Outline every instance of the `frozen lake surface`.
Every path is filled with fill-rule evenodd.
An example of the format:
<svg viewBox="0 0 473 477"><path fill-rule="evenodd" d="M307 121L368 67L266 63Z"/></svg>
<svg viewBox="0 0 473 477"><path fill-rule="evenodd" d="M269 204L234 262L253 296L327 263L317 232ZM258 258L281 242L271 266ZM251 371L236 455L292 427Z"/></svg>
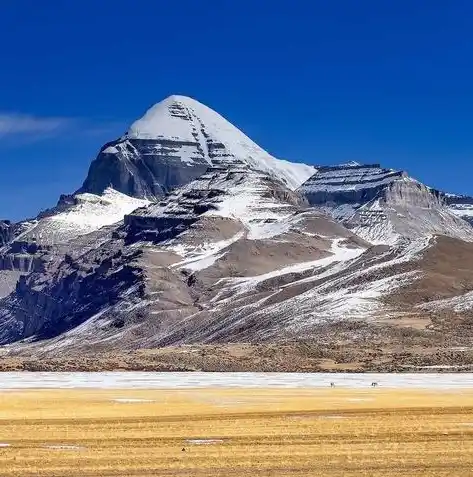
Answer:
<svg viewBox="0 0 473 477"><path fill-rule="evenodd" d="M102 372L98 373L80 372L71 373L57 372L32 373L28 372L0 372L0 390L25 389L90 389L94 388L107 389L177 389L222 387L237 388L311 388L328 387L332 381L336 387L357 388L367 388L375 381L383 388L415 388L438 389L473 388L473 373L443 374L408 374L316 373L307 374L301 373L207 373L203 372L187 373L131 372Z"/></svg>

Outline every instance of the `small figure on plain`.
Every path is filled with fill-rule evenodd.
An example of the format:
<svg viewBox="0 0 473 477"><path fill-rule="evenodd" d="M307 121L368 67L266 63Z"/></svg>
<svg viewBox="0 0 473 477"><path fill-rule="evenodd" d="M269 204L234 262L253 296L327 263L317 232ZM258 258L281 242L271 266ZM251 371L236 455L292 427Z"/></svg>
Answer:
<svg viewBox="0 0 473 477"><path fill-rule="evenodd" d="M378 383L376 382L372 382L371 386L373 387L377 387L378 385Z"/></svg>
<svg viewBox="0 0 473 477"><path fill-rule="evenodd" d="M335 387L335 383L333 382L330 383L331 388L334 388Z"/></svg>

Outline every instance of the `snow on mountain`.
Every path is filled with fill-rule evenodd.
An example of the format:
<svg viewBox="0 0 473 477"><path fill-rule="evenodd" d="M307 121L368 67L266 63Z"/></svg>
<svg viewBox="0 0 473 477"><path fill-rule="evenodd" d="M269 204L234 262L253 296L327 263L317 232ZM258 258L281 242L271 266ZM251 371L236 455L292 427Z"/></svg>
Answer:
<svg viewBox="0 0 473 477"><path fill-rule="evenodd" d="M320 258L306 259L289 266L275 267L270 271L262 274L227 277L220 278L212 287L216 292L202 311L175 323L172 328L161 336L162 342L172 343L239 341L261 342L293 336L306 336L331 324L343 322L351 323L361 320L375 321L380 318L402 316L402 311L384 301L395 291L416 281L421 274L413 264L418 261L432 244L432 237L401 243L393 248L379 247L375 249L349 242L345 239L332 237L328 253ZM197 273L197 283L201 277L212 276L212 271ZM219 261L212 265L215 273Z"/></svg>
<svg viewBox="0 0 473 477"><path fill-rule="evenodd" d="M173 241L168 244L163 246L163 249L171 251L183 257L182 261L172 264L171 268L186 269L194 272L201 271L215 264L215 262L226 254L225 250L235 242L242 238L244 234L240 231L229 239L225 240L221 240L214 242L207 242L191 245L186 245L180 244L176 241Z"/></svg>
<svg viewBox="0 0 473 477"><path fill-rule="evenodd" d="M106 226L122 221L125 215L140 207L147 205L148 201L131 197L109 188L100 196L88 193L78 194L72 197L72 203L63 207L57 213L53 212L32 222L30 226L26 231L16 238L17 241L34 241L44 245L64 243L76 237L88 234Z"/></svg>
<svg viewBox="0 0 473 477"><path fill-rule="evenodd" d="M143 198L156 199L176 188L186 184L197 178L210 166L223 166L242 161L254 169L268 173L282 181L291 189L295 189L314 173L315 169L311 166L299 163L294 163L274 158L216 112L194 100L183 96L172 96L150 108L142 118L134 122L124 136L113 142L106 144L92 164L87 177L79 192L89 192L99 194L110 185L115 189L128 195Z"/></svg>
<svg viewBox="0 0 473 477"><path fill-rule="evenodd" d="M449 208L451 212L458 216L463 218L468 217L473 217L473 204L455 204L449 207Z"/></svg>
<svg viewBox="0 0 473 477"><path fill-rule="evenodd" d="M473 229L456 215L451 208L446 207L442 194L409 177L404 171L382 168L379 164L361 165L356 162L342 165L319 167L316 173L299 188L299 192L303 193L311 204L340 220L362 238L374 244L387 244L392 245L405 238L418 239L425 235L440 234L456 237L466 240L473 240Z"/></svg>
<svg viewBox="0 0 473 477"><path fill-rule="evenodd" d="M343 245L344 239L338 238L331 242L330 253L327 257L307 262L303 262L278 269L256 276L223 279L220 284L227 294L229 289L231 292L231 300L242 294L255 291L259 284L263 283L268 280L290 274L300 273L311 270L314 276L317 274L317 270L324 270L326 274L327 268L340 263L347 262L360 256L365 250L361 247L357 248L352 246L348 247ZM218 302L218 297L213 299L214 304ZM307 279L303 281L314 280L314 277Z"/></svg>
<svg viewBox="0 0 473 477"><path fill-rule="evenodd" d="M404 178L388 185L379 198L360 207L350 219L346 222L358 235L374 244L395 244L398 240L409 239L417 239L427 235L432 235L436 234L459 238L466 241L473 241L473 228L454 214L443 203L440 197L434 194L424 185L409 178Z"/></svg>
<svg viewBox="0 0 473 477"><path fill-rule="evenodd" d="M437 300L432 301L426 304L418 305L417 308L424 310L430 311L445 310L452 310L457 313L473 310L473 292L470 291L464 294L450 298Z"/></svg>
<svg viewBox="0 0 473 477"><path fill-rule="evenodd" d="M307 197L311 205L324 207L333 215L341 219L349 217L360 206L376 198L381 190L387 185L407 175L406 172L383 168L378 164L372 164L362 165L355 162L333 166L319 166L316 171L298 190Z"/></svg>
<svg viewBox="0 0 473 477"><path fill-rule="evenodd" d="M456 204L452 204L448 206L449 212L460 218L473 225L473 203L458 203Z"/></svg>
<svg viewBox="0 0 473 477"><path fill-rule="evenodd" d="M212 165L212 146L221 143L224 147L227 154L244 161L254 168L275 175L286 183L288 187L294 189L298 187L315 172L314 167L299 163L295 163L277 159L270 155L248 137L219 114L201 103L189 97L174 95L151 107L142 118L134 122L124 137L132 139L156 139L167 138L188 143L194 143L198 141L203 147L205 160Z"/></svg>
<svg viewBox="0 0 473 477"><path fill-rule="evenodd" d="M197 179L171 193L163 200L146 208L137 210L126 219L127 223L134 222L135 228L144 230L153 228L161 234L168 233L172 236L172 228L177 230L194 222L201 217L219 217L234 220L242 224L248 238L270 237L282 233L285 219L292 215L299 205L304 206L305 202L302 196L287 189L284 184L272 178L265 173L254 170L242 162L226 169L218 168L211 168ZM159 225L154 220L161 221Z"/></svg>
<svg viewBox="0 0 473 477"><path fill-rule="evenodd" d="M199 219L217 219L234 221L238 225L236 234L222 240L206 242L203 237L197 244L193 241L189 244L183 243L183 235L179 235L166 243L160 246L181 256L183 260L172 266L196 271L209 267L225 254L224 250L242 238L249 240L268 240L285 234L297 223L303 220L304 216L294 213L305 206L303 198L287 189L283 184L264 173L255 171L243 165L225 170L211 168L196 180L172 193L164 200L157 204L138 210L127 219L127 224L132 222L139 227L140 219L147 225L149 217L153 217L163 225L154 224L156 229L166 229L171 222L174 228L184 227ZM142 228L153 228L149 224Z"/></svg>
<svg viewBox="0 0 473 477"><path fill-rule="evenodd" d="M98 327L108 335L115 335L116 329L109 324L117 319L128 321L139 314L140 336L156 341L166 335L172 335L173 321L209 307L209 299L220 289L219 280L229 277L254 276L293 266L298 270L297 264L315 261L335 253L340 258L356 253L350 247L364 249L368 246L330 218L308 210L305 199L272 176L252 168L242 161L231 166L210 168L198 179L174 191L160 201L137 209L126 216L123 225L118 225L96 240L94 235L77 238L66 247L67 259L59 254L53 254L33 273L24 278L0 316L0 340L5 342L34 335L50 335L88 321L92 329ZM44 219L49 226L51 220L76 224L81 221L75 216L82 211L80 205L68 209L65 218L60 213ZM90 218L90 203L96 206L96 196L80 195L79 202L88 204L86 218ZM340 246L332 247L334 240L340 240ZM84 325L80 330L88 332L89 327ZM310 264L301 269L310 269Z"/></svg>
<svg viewBox="0 0 473 477"><path fill-rule="evenodd" d="M266 239L283 233L293 222L289 220L293 215L295 206L299 201L302 206L303 201L296 196L288 198L288 193L282 193L278 196L273 183L267 181L266 174L247 172L244 181L236 175L234 183L228 188L226 196L219 202L215 203L215 208L208 211L205 215L210 216L218 216L232 218L241 221L247 231L247 239Z"/></svg>
<svg viewBox="0 0 473 477"><path fill-rule="evenodd" d="M215 306L236 308L235 302L241 299L241 295L258 294L258 289L263 290L272 289L270 297L265 296L264 303L254 300L246 307L244 315L240 314L238 319L244 321L266 314L279 316L286 327L293 330L310 329L314 324L358 318L366 319L382 311L387 314L389 309L383 303L383 299L398 288L415 280L418 275L418 271L398 271L401 265L419 260L423 253L431 245L431 236L418 240L401 244L395 248L375 254L363 247L346 246L341 239L334 240L331 247L331 255L321 259L283 268L260 276L228 279L221 282L222 291L213 301ZM281 286L277 280L291 274L296 275ZM279 285L271 287L271 281ZM223 300L218 299L223 296Z"/></svg>

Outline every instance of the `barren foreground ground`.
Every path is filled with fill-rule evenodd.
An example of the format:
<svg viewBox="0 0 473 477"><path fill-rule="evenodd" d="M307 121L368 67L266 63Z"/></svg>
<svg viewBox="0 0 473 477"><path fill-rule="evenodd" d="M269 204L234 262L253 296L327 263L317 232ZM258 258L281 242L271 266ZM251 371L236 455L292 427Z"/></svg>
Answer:
<svg viewBox="0 0 473 477"><path fill-rule="evenodd" d="M384 476L470 476L473 468L473 390L437 391L331 388L307 390L279 389L93 390L44 390L8 391L0 394L0 476L191 476L195 477L220 476Z"/></svg>

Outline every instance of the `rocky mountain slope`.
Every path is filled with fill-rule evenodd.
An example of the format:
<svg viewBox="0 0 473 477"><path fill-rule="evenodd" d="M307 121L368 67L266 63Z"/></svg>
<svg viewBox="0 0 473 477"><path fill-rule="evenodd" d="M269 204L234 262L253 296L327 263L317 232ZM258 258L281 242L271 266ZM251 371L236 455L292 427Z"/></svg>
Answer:
<svg viewBox="0 0 473 477"><path fill-rule="evenodd" d="M346 259L361 252L367 245L330 219L307 208L304 198L270 176L242 164L224 168L211 168L198 179L172 193L159 203L138 209L126 217L124 223L112 228L103 228L90 235L81 236L69 242L71 252L64 257L57 254L39 271L21 279L14 294L5 300L0 329L0 339L5 342L34 335L46 337L71 328L74 335L84 328L74 328L88 317L86 324L94 336L88 339L111 342L118 338L124 346L128 343L138 344L128 331L155 345L172 339L176 326L182 326L189 315L206 320L210 314L220 321L217 311L225 287L217 285L222 281L233 277L257 282L281 274L309 270L316 261L326 257L320 264L330 264L332 255ZM309 231L314 226L324 232L323 237ZM118 321L125 328L117 334L114 325ZM90 326L96 320L98 326Z"/></svg>
<svg viewBox="0 0 473 477"><path fill-rule="evenodd" d="M438 234L471 240L471 227L463 220L464 197L459 204L453 204L453 196L436 191L409 177L406 172L382 168L379 164L361 165L356 162L337 166L319 167L316 173L298 189L308 200L310 204L319 208L342 222L361 237L374 244L395 244L398 240L420 238L426 235Z"/></svg>
<svg viewBox="0 0 473 477"><path fill-rule="evenodd" d="M70 249L70 243L78 237L87 235L104 227L122 221L125 214L131 212L138 207L146 205L148 201L127 196L109 188L104 191L100 196L86 193L69 196L62 196L56 207L41 213L34 219L28 220L18 224L6 223L4 231L5 239L0 249L0 296L7 296L13 291L19 277L34 272L43 272L47 263L56 255L63 257Z"/></svg>
<svg viewBox="0 0 473 477"><path fill-rule="evenodd" d="M318 168L276 160L213 111L189 98L173 96L150 109L122 138L103 147L79 193L61 197L56 207L20 224L0 223L0 342L3 352L11 355L71 356L83 352L104 353L165 346L244 343L271 347L271 343L284 343L291 349L307 339L339 359L347 353L334 353L343 343L372 364L374 350L369 341L395 355L396 346L425 344L437 350L444 345L466 347L473 335L468 331L472 309L473 226L462 218L469 199L435 191L401 172L374 165L349 164Z"/></svg>

